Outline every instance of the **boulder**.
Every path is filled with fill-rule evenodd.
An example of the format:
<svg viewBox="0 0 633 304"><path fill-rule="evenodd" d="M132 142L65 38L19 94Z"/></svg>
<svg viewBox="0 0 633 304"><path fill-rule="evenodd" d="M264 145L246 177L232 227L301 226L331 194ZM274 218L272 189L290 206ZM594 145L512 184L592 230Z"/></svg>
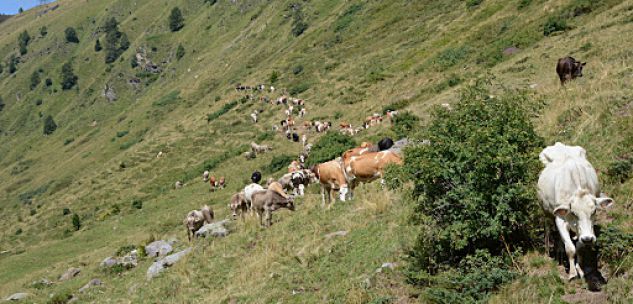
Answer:
<svg viewBox="0 0 633 304"><path fill-rule="evenodd" d="M71 267L73 268L68 269L65 273L60 276L59 281L64 281L69 280L73 278L78 275L81 271L79 268Z"/></svg>
<svg viewBox="0 0 633 304"><path fill-rule="evenodd" d="M173 251L172 244L169 242L162 240L158 240L160 241L155 241L145 246L145 251L147 256L150 257L161 257L166 255L172 252Z"/></svg>
<svg viewBox="0 0 633 304"><path fill-rule="evenodd" d="M42 278L42 279L32 282L31 286L35 288L38 288L52 285L53 283L49 280L46 278Z"/></svg>
<svg viewBox="0 0 633 304"><path fill-rule="evenodd" d="M395 263L387 262L388 263L383 263L380 268L379 268L374 272L379 273L380 273L384 271L385 269L394 270L396 266L396 264Z"/></svg>
<svg viewBox="0 0 633 304"><path fill-rule="evenodd" d="M112 257L106 257L100 264L100 266L104 268L110 268L116 265L117 265L118 262L116 258Z"/></svg>
<svg viewBox="0 0 633 304"><path fill-rule="evenodd" d="M6 298L6 301L20 301L25 299L31 294L25 293L16 293Z"/></svg>
<svg viewBox="0 0 633 304"><path fill-rule="evenodd" d="M159 259L152 264L148 269L146 276L148 281L159 275L166 267L170 267L192 251L192 246L186 249L177 253L175 253Z"/></svg>
<svg viewBox="0 0 633 304"><path fill-rule="evenodd" d="M229 234L229 230L224 226L230 221L228 220L221 221L205 225L195 232L195 237L224 237Z"/></svg>
<svg viewBox="0 0 633 304"><path fill-rule="evenodd" d="M89 282L79 289L79 292L82 293L86 291L92 287L99 286L100 286L104 283L99 279L93 279L89 281Z"/></svg>
<svg viewBox="0 0 633 304"><path fill-rule="evenodd" d="M325 238L329 239L338 236L346 236L348 233L348 231L342 230L343 231L338 231L330 233L326 235L325 234Z"/></svg>

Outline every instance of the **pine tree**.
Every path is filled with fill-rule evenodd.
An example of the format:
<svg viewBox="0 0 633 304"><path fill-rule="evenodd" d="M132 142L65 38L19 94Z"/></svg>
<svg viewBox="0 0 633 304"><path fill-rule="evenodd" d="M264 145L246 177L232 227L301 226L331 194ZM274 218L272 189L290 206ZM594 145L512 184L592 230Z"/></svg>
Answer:
<svg viewBox="0 0 633 304"><path fill-rule="evenodd" d="M65 33L66 41L72 43L79 43L79 38L78 40L77 34L74 28L70 27L68 27L67 29L66 27Z"/></svg>
<svg viewBox="0 0 633 304"><path fill-rule="evenodd" d="M102 49L102 47L98 38L95 43L94 49L96 52L100 52Z"/></svg>
<svg viewBox="0 0 633 304"><path fill-rule="evenodd" d="M180 45L179 43L177 50L176 51L176 57L179 61L185 54L185 50L181 43Z"/></svg>
<svg viewBox="0 0 633 304"><path fill-rule="evenodd" d="M21 6L18 11L19 14L22 14L24 10L23 9Z"/></svg>
<svg viewBox="0 0 633 304"><path fill-rule="evenodd" d="M36 88L39 84L41 80L38 72L36 71L32 73L30 80L31 81L30 88L32 90Z"/></svg>
<svg viewBox="0 0 633 304"><path fill-rule="evenodd" d="M130 47L130 43L126 34L125 33L121 33L120 42L120 49L122 53Z"/></svg>
<svg viewBox="0 0 633 304"><path fill-rule="evenodd" d="M78 78L74 73L73 70L72 65L69 61L68 63L66 63L62 66L61 75L62 80L61 84L62 86L62 90L68 90L75 86L77 82Z"/></svg>
<svg viewBox="0 0 633 304"><path fill-rule="evenodd" d="M183 18L181 10L177 7L176 7L172 9L171 14L169 18L169 26L172 32L174 32L178 31L184 27L184 18Z"/></svg>
<svg viewBox="0 0 633 304"><path fill-rule="evenodd" d="M57 125L51 115L48 115L45 119L44 123L43 132L45 135L49 135L53 133L57 128Z"/></svg>
<svg viewBox="0 0 633 304"><path fill-rule="evenodd" d="M12 54L9 60L8 69L9 69L9 73L12 74L16 72L17 70L17 65L18 61L17 57L13 54Z"/></svg>

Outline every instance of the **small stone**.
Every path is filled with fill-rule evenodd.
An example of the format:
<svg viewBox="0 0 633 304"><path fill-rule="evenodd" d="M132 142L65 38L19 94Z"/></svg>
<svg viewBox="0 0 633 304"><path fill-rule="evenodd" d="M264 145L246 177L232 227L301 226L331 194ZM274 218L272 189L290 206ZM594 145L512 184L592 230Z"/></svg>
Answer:
<svg viewBox="0 0 633 304"><path fill-rule="evenodd" d="M81 271L79 268L71 267L73 268L68 269L65 273L60 276L59 281L65 281L73 278L78 275Z"/></svg>
<svg viewBox="0 0 633 304"><path fill-rule="evenodd" d="M325 238L329 239L338 236L346 236L348 233L348 231L342 230L343 231L338 231L330 233L325 236Z"/></svg>
<svg viewBox="0 0 633 304"><path fill-rule="evenodd" d="M31 294L28 293L16 293L6 298L6 301L20 301L26 298Z"/></svg>
<svg viewBox="0 0 633 304"><path fill-rule="evenodd" d="M116 258L112 257L107 257L107 258L103 260L100 264L101 267L106 268L110 268L116 265L117 265L118 262Z"/></svg>
<svg viewBox="0 0 633 304"><path fill-rule="evenodd" d="M101 280L99 279L93 279L89 281L89 282L79 289L79 292L82 293L89 289L90 288L96 286L100 286L103 284Z"/></svg>
<svg viewBox="0 0 633 304"><path fill-rule="evenodd" d="M146 246L145 247L145 251L148 257L161 257L166 255L172 252L174 250L173 249L170 243L163 240L159 240L151 243Z"/></svg>

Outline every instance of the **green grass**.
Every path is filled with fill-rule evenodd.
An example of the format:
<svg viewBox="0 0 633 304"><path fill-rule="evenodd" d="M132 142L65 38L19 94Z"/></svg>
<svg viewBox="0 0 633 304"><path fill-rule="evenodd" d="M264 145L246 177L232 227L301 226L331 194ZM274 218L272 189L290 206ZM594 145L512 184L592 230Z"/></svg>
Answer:
<svg viewBox="0 0 633 304"><path fill-rule="evenodd" d="M591 1L567 0L548 2L545 10L541 1L436 1L348 2L336 0L301 2L301 21L308 26L298 37L291 34L294 20L289 1L219 1L211 6L200 1L92 1L58 0L61 7L38 18L39 7L7 20L0 25L0 95L6 105L0 113L0 270L0 298L21 290L32 293L34 302L47 302L51 295L75 291L93 277L100 277L106 285L80 296L80 302L230 302L348 302L352 303L415 302L420 289L407 285L401 271L374 273L384 261L406 265L405 252L416 233L407 220L411 207L401 203L397 193L384 194L373 184L358 192L358 199L322 211L316 185L293 213L284 210L274 215L274 227L261 231L253 219L233 224L234 233L225 239L200 242L193 255L148 284L143 281L150 259L142 260L139 267L119 274L102 273L97 264L124 245L139 245L153 238L177 238L184 249L186 240L181 221L187 211L209 203L218 218L226 217L229 196L246 184L252 170L265 170L275 155L298 155L302 147L268 131L284 117L281 108L259 103L259 96L277 97L283 88L307 100L308 119L320 117L337 125L341 120L359 126L366 116L391 108L413 112L426 124L432 106L456 101L459 88L484 74L493 74L497 85L531 90L531 107L540 109L533 121L548 143L560 140L585 147L593 164L600 170L605 189L617 202L609 216L620 230L630 233L631 181L624 172L605 179L603 173L629 168L618 162L632 147L630 50L633 44L621 36L633 30L630 0ZM525 263L523 275L494 295L491 302L553 302L583 285L558 280L553 266L545 259ZM113 65L104 64L103 52L95 53L93 32L113 15L133 45ZM562 89L554 72L556 59L568 55L589 62L583 76ZM629 276L617 275L605 287L611 301L625 301L633 284ZM255 94L252 102L234 91L234 85L268 83L275 73L275 93ZM40 289L32 288L31 283L44 277L54 280L70 266L84 265L78 278ZM17 37L26 29L32 37L27 54L20 58L15 74L9 75L6 62L18 52ZM140 47L163 71L156 75L130 66L129 60ZM210 193L199 176L205 168L227 179L227 190ZM272 145L274 150L248 162L240 154L254 138ZM79 86L67 91L61 91L61 65L72 60ZM169 32L166 20L173 6L181 7L186 26L176 33ZM544 25L550 17L562 17L570 29L543 36ZM358 135L358 143L391 132L385 124ZM49 136L42 135L43 117L52 115L59 128ZM50 87L41 84L30 91L31 74L41 69L40 78L53 80ZM64 207L80 216L82 228L74 232L70 216L61 214ZM64 43L64 29L75 27L80 43ZM118 99L108 103L102 95L106 83L115 89ZM349 235L326 240L324 234L348 229ZM503 50L511 45L522 49L519 55L503 56ZM248 114L263 109L259 123L253 125ZM179 61L174 57L179 43L188 51ZM187 181L184 189L173 190L175 180ZM138 76L142 83L135 88L127 82ZM619 271L630 274L630 264L624 263ZM141 210L131 204L135 198L143 202ZM38 35L40 27L47 26L47 36ZM313 144L320 135L312 133L308 136ZM545 274L529 271L549 267Z"/></svg>

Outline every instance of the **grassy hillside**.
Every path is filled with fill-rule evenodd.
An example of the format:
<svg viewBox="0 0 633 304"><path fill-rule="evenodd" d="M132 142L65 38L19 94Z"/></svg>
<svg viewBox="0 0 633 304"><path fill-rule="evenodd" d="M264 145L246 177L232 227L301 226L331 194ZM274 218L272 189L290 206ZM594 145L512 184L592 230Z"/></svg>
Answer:
<svg viewBox="0 0 633 304"><path fill-rule="evenodd" d="M274 215L275 225L264 231L251 219L233 224L234 233L224 239L198 242L195 253L152 282L145 282L145 272L151 261L143 260L138 268L119 274L104 273L97 264L123 246L144 244L147 240L177 238L182 249L187 241L181 222L186 212L207 203L215 209L217 219L230 216L226 205L231 194L244 186L253 170L266 168L275 154L298 155L301 144L288 142L281 135L269 136L267 132L283 118L282 107L259 103L258 97L278 98L282 89L306 100L309 119L347 121L358 127L366 116L390 106L413 112L427 122L432 105L457 102L458 89L487 74L497 85L529 90L533 107L543 109L532 119L547 143L562 141L583 146L617 204L602 220L631 233L632 180L615 175L614 165L629 163L633 146L631 46L626 33L633 31L633 1L536 0L430 1L217 1L214 5L201 1L97 1L59 0L59 7L40 16L45 7L34 8L0 23L0 96L5 104L0 116L0 297L22 290L33 294L34 302L45 302L50 294L72 293L93 277L101 278L106 286L79 296L82 301L113 302L286 302L309 303L334 302L417 302L420 289L407 285L404 273L406 252L418 231L408 220L412 208L395 192L383 192L378 185L365 185L353 202L336 204L330 211L321 209L317 186L312 186L294 213L282 211ZM540 252L525 255L522 277L497 292L492 302L561 302L561 296L582 290L583 283L559 280L559 269ZM610 282L604 290L611 302L625 302L632 297L630 273L633 263L629 255L609 267ZM105 64L105 50L95 52L95 40L105 43L104 23L114 16L132 44L114 63ZM556 59L568 55L587 61L584 76L561 89L555 71ZM233 89L236 84L270 84L272 74L278 74L275 93L255 93L252 101ZM44 277L54 280L70 266L83 268L79 277L37 290L30 283ZM200 177L205 167L228 180L227 190L211 193ZM252 140L272 145L273 151L248 162L240 155ZM137 51L144 54L162 70L154 75L130 64ZM62 90L61 67L70 62L79 81L71 90ZM176 5L183 11L185 26L178 32L170 32L167 19ZM391 132L386 124L357 135L357 141L374 140ZM51 135L43 135L44 118L51 114L58 127ZM26 30L31 38L25 55L20 55L18 36ZM63 32L73 26L80 43L68 43ZM106 85L115 91L118 99L109 102L103 95ZM385 261L397 263L396 270L375 272ZM350 231L345 237L325 238L326 234L341 230ZM249 113L263 109L258 124L251 123ZM82 225L77 232L72 225L72 214L78 214ZM17 59L17 70L11 74L8 67L13 54ZM175 55L179 44L186 50L181 60ZM188 184L182 189L172 187L178 179ZM502 54L509 47L520 49L512 55ZM132 207L133 200L142 201L142 210ZM41 80L31 89L33 73ZM320 135L309 133L310 143ZM282 171L264 174L279 177Z"/></svg>

